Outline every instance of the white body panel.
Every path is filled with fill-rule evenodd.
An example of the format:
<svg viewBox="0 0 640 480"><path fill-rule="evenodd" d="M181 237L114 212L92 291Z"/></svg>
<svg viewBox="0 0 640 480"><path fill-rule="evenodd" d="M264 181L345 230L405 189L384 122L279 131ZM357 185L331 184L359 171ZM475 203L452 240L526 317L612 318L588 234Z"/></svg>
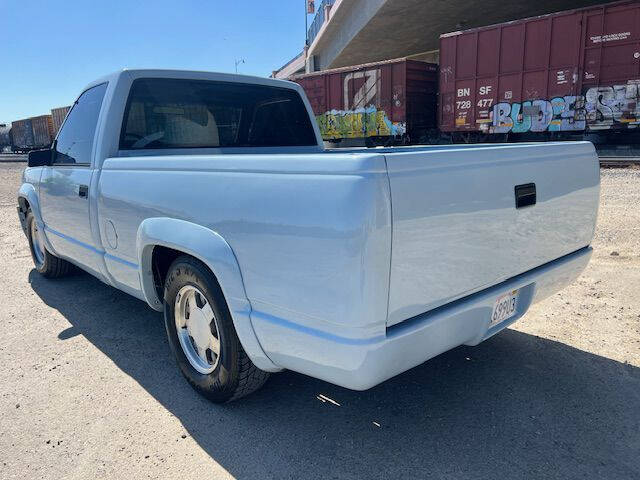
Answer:
<svg viewBox="0 0 640 480"><path fill-rule="evenodd" d="M169 247L197 257L211 269L220 282L242 345L257 366L270 371L288 368L355 389L367 388L457 345L478 343L523 315L531 303L572 282L588 261L597 210L599 179L594 146L586 143L429 147L323 152L319 131L314 127L318 146L285 148L195 149L135 152L117 149L128 92L135 78L160 77L247 82L295 89L303 96L309 116L313 114L299 86L287 82L217 74L141 70L117 73L96 83L109 82L98 123L89 175L89 197L80 211L70 185L57 204L54 195L42 196L40 169L28 169L20 196L31 205L45 228L48 249L93 273L103 281L148 302L155 310L163 307L154 287L151 259L155 245ZM489 329L490 308L497 297L514 288L521 288L516 316ZM535 181L539 196L536 206L515 210L513 186ZM77 219L86 227L74 234ZM49 218L57 224L58 230L47 224Z"/></svg>
<svg viewBox="0 0 640 480"><path fill-rule="evenodd" d="M453 148L386 154L389 171L393 209L393 256L389 305L389 326L508 279L589 245L593 236L599 198L599 166L592 144L584 142L571 144L553 143L534 145L513 145L469 150ZM535 182L537 193L536 206L519 209L515 208L514 186Z"/></svg>

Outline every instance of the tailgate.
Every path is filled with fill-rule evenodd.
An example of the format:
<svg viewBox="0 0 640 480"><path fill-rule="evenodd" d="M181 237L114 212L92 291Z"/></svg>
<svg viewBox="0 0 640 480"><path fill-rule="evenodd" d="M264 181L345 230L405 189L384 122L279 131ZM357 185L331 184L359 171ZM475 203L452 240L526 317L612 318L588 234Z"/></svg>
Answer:
<svg viewBox="0 0 640 480"><path fill-rule="evenodd" d="M594 234L599 196L599 164L593 145L588 142L558 143L459 147L454 146L392 151L385 153L391 188L393 229L388 326L392 325L498 283L589 245ZM535 184L537 200L535 205L516 209L515 186Z"/></svg>

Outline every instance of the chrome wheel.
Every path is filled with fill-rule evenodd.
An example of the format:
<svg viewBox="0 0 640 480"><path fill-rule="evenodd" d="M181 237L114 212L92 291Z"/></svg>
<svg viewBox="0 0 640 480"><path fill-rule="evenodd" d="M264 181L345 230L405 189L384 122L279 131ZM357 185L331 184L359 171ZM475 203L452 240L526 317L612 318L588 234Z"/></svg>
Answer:
<svg viewBox="0 0 640 480"><path fill-rule="evenodd" d="M44 263L45 259L45 253L43 241L39 230L35 218L31 222L30 229L31 239L34 256L37 267L41 267Z"/></svg>
<svg viewBox="0 0 640 480"><path fill-rule="evenodd" d="M202 374L209 374L215 369L219 362L220 350L219 328L213 311L207 299L199 289L192 285L186 285L179 290L176 298L174 308L174 317L178 339L185 355L192 367Z"/></svg>

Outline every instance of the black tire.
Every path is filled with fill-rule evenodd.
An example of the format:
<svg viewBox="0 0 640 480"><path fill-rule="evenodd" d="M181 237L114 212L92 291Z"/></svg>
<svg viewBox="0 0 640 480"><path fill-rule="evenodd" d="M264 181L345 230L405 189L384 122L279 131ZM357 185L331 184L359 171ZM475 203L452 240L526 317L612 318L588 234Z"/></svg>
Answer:
<svg viewBox="0 0 640 480"><path fill-rule="evenodd" d="M169 343L182 373L193 388L212 402L221 403L232 401L249 394L262 387L270 374L257 368L251 361L244 351L237 336L229 310L222 291L215 277L203 263L187 255L178 258L172 263L167 274L164 290L164 318ZM200 373L190 363L179 341L175 319L175 303L178 292L186 285L195 286L204 296L211 307L215 316L220 344L220 355L215 369L207 374Z"/></svg>
<svg viewBox="0 0 640 480"><path fill-rule="evenodd" d="M57 278L67 275L73 268L72 264L50 253L46 248L46 246L42 245L42 261L39 260L36 254L34 240L32 237L32 225L35 221L35 218L30 208L26 216L27 236L31 254L35 268L41 275L47 278Z"/></svg>

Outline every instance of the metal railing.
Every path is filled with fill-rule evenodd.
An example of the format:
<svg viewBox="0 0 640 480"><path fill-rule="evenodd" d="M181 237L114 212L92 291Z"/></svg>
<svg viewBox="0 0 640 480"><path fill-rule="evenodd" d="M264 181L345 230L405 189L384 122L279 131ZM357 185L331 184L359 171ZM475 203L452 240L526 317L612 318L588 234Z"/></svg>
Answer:
<svg viewBox="0 0 640 480"><path fill-rule="evenodd" d="M320 5L316 14L307 32L307 40L309 45L311 45L316 37L321 28L325 21L325 6L332 6L336 0L323 0Z"/></svg>

